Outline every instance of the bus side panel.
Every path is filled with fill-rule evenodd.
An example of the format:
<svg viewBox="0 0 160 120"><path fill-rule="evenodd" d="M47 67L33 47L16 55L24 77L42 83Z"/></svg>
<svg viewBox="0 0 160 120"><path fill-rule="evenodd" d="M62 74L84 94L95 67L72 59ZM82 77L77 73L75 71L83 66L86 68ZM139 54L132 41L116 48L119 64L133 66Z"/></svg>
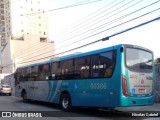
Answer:
<svg viewBox="0 0 160 120"><path fill-rule="evenodd" d="M48 93L49 93L49 89L48 82L46 81L35 81L34 84L34 91L36 98L35 96L35 100L44 101L46 101Z"/></svg>
<svg viewBox="0 0 160 120"><path fill-rule="evenodd" d="M109 106L110 98L109 94L110 88L110 80L112 79L108 79L105 78L101 79L86 79L78 80L75 82L74 89L75 89L74 92L72 100L73 100L73 105L76 106L85 106L100 107Z"/></svg>
<svg viewBox="0 0 160 120"><path fill-rule="evenodd" d="M111 82L111 86L109 87L111 87L110 96L110 107L114 107L121 106L120 95L121 97L121 91L122 87L120 86L122 86L121 82L122 74L122 54L124 54L120 52L120 49L117 50L116 63L115 69L114 71Z"/></svg>
<svg viewBox="0 0 160 120"><path fill-rule="evenodd" d="M56 103L60 103L60 97L62 93L63 95L63 92L67 92L71 97L72 100L72 97L73 99L72 94L74 90L74 80L50 80L52 81L48 81L49 90L46 100L47 102Z"/></svg>

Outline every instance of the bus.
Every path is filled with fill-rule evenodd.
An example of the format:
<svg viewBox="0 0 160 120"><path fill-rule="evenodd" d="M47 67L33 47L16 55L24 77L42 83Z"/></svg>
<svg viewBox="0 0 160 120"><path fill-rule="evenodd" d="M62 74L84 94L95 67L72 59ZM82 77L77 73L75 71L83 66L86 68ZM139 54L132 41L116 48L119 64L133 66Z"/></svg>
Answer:
<svg viewBox="0 0 160 120"><path fill-rule="evenodd" d="M15 96L22 97L23 101L31 100L35 100L47 102L60 104L63 111L67 111L71 110L72 106L91 107L106 108L110 108L130 106L137 106L152 105L154 102L154 98L153 83L154 75L153 52L150 50L139 46L126 44L117 45L89 52L76 54L48 60L49 61L29 65L17 68L15 75Z"/></svg>

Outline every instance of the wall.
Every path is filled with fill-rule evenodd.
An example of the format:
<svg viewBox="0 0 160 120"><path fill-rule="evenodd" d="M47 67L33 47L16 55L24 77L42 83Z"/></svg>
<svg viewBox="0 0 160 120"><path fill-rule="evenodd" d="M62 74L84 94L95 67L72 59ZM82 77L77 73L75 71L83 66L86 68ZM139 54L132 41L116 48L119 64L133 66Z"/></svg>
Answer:
<svg viewBox="0 0 160 120"><path fill-rule="evenodd" d="M33 63L43 61L50 59L51 58L46 56L50 56L54 55L54 43L51 43L47 41L44 42L40 42L40 38L48 38L45 36L33 35L27 34L23 36L24 40L18 40L12 39L10 40L2 53L2 66L4 66L4 68L2 70L3 73L13 73L16 69L16 68L20 66L24 66L24 65ZM44 58L46 59L41 59Z"/></svg>

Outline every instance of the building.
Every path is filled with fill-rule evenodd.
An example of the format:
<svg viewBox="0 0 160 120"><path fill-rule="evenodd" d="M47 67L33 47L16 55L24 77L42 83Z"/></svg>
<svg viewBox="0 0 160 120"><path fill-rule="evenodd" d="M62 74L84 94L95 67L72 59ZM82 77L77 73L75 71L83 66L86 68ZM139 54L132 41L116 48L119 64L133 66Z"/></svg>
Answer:
<svg viewBox="0 0 160 120"><path fill-rule="evenodd" d="M48 42L46 37L43 34L42 36L38 35L25 34L23 37L23 40L21 40L13 39L9 40L7 44L3 50L2 55L2 73L13 73L17 67L22 66L29 64L34 63L41 61L45 61L49 59L55 56L53 56L55 52L54 48L54 44L52 42Z"/></svg>
<svg viewBox="0 0 160 120"><path fill-rule="evenodd" d="M28 60L35 62L34 60L49 56L53 55L54 53L54 44L48 41L48 21L46 9L47 5L45 0L0 0L0 31L1 51L2 62L1 60L2 73L13 73L17 66L28 64L29 64ZM39 51L35 51L38 50L39 48ZM45 52L50 51L47 53ZM40 59L43 60L45 59Z"/></svg>

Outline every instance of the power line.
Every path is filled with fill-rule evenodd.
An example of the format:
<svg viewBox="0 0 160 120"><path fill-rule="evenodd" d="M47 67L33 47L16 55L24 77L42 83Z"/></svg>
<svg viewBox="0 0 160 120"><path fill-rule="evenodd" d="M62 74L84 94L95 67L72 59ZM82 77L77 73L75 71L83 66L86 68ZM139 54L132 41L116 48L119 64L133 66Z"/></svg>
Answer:
<svg viewBox="0 0 160 120"><path fill-rule="evenodd" d="M66 40L66 36L64 36L62 38L64 37L65 39L65 41L67 41L73 38L78 37L78 36L91 30L93 29L90 29L86 31L85 32L86 28L90 28L91 27L95 24L96 26L96 24L101 22L114 16L120 13L121 12L122 12L132 7L141 2L142 2L142 0L130 6L119 11L116 10L120 10L118 9L122 8L127 5L131 3L132 2L134 1L132 0L127 3L111 11L107 13L106 14L106 15L102 16L87 24L85 24L81 27L79 29L81 30L77 31L76 30L74 36L70 36L72 37L68 36ZM107 16L109 17L105 18L101 20L100 18L102 18L106 16ZM112 13L116 12L114 11L118 11L114 14L112 14ZM81 28L84 27L83 29L80 29ZM75 35L77 33L79 34ZM98 20L100 21L95 21ZM69 33L72 34L74 33ZM111 15L109 16L108 15Z"/></svg>
<svg viewBox="0 0 160 120"><path fill-rule="evenodd" d="M47 12L50 12L50 11L62 10L62 9L71 8L71 7L81 6L81 5L91 4L91 3L99 2L99 1L103 1L103 0L95 0L96 1L88 2L88 3L81 3L81 2L80 3L76 3L77 4L69 5L69 6L61 7L61 8L56 8L57 9L47 10ZM45 10L44 12L46 12ZM88 0L87 0L88 1ZM90 0L89 1L90 1Z"/></svg>
<svg viewBox="0 0 160 120"><path fill-rule="evenodd" d="M112 8L116 6L117 5L118 5L124 1L125 0L121 1L115 5L114 5L102 12L100 13L104 13L106 11L110 10L110 8ZM119 7L115 9L110 12L111 13L116 10L117 10L122 7L123 7L128 4L132 2L131 0L130 2L129 2L126 4ZM97 16L99 15L97 15L93 17L91 18L93 18ZM64 41L70 40L68 39ZM117 11L117 13L118 13L118 12ZM59 43L60 43L60 42L59 41ZM32 54L32 53L31 52L31 54Z"/></svg>
<svg viewBox="0 0 160 120"><path fill-rule="evenodd" d="M74 30L73 33L71 30L70 34L75 35L70 37L69 35L69 38L66 38L66 36L62 35L62 38L65 38L65 41L69 40L75 37L78 37L78 35L82 35L84 33L89 32L87 31L91 32L91 30L92 30L99 27L102 27L107 23L103 24L99 26L92 29L90 29L86 31L84 31L85 29L80 30L83 32L80 32L74 31L79 34L77 35L73 34ZM160 2L159 0L149 5L146 6L148 7L157 3ZM118 14L118 11L117 13L110 16L108 18L113 16L114 15ZM64 44L64 41L60 42L57 43L62 43L63 42ZM111 24L113 22L107 22ZM86 26L87 26L87 24L83 25ZM96 23L98 23L97 20ZM134 6L136 3L133 5ZM126 9L122 10L123 11ZM141 2L140 0L139 2ZM141 8L140 10L142 10ZM137 1L137 3L138 3L138 2ZM131 7L132 7L132 6L131 5ZM145 6L145 8L146 8L146 7ZM128 14L128 16L129 16L129 15ZM88 23L88 25L89 25L89 24ZM73 29L74 29L74 28L73 27ZM67 35L67 37L68 37L68 36Z"/></svg>
<svg viewBox="0 0 160 120"><path fill-rule="evenodd" d="M153 22L159 20L160 20L160 17L156 17L156 18L150 20L137 25L133 27L128 28L124 30L118 32L104 38L94 41L84 45L80 46L79 47L68 50L54 55L45 57L46 58L50 58L54 56L59 56L57 55L63 54L67 52L73 51L74 50L79 49L83 47L84 47L97 43L97 42L109 40L109 38L113 37L118 35L129 31L140 27ZM40 60L45 58L41 58L39 59L38 59L30 61L17 63L18 64L23 64L33 62L37 60ZM2 67L7 67L11 65L15 65L14 64L13 62L12 64L10 64L7 66L8 65L4 66Z"/></svg>
<svg viewBox="0 0 160 120"><path fill-rule="evenodd" d="M129 31L140 27L153 22L159 20L160 20L160 17L156 17L156 18L150 20L137 25L133 27L128 28L124 30L118 32L104 38L91 42L81 46L74 48L71 49L57 54L50 56L44 57L46 58L50 58L54 56L57 56L61 54L67 53L74 50L79 49L83 47L89 46L89 45L97 43L97 42L109 40L109 38L113 37L118 35ZM16 64L22 64L29 63L35 61L35 60L31 60L33 61L20 62ZM44 59L45 58L41 58L39 59L35 59L38 60Z"/></svg>
<svg viewBox="0 0 160 120"><path fill-rule="evenodd" d="M86 18L101 10L107 6L108 6L116 1L118 0L116 0L106 5L102 8L87 16ZM114 5L106 10L110 10L109 9L114 7L116 5ZM30 46L29 48L26 48L30 50ZM97 16L98 15L92 17L92 18ZM21 48L20 51L22 50ZM104 11L103 10L103 12L104 12Z"/></svg>
<svg viewBox="0 0 160 120"><path fill-rule="evenodd" d="M100 9L98 10L89 15L81 20L79 24L75 24L77 25L75 26L70 29L63 32L65 34L60 34L59 36L64 36L66 33L68 36L68 33L74 32L77 28L77 27L81 25L82 24L91 22L89 21L92 20L98 16L106 12L107 11L108 11L120 4L124 2L126 0L123 0L115 4L112 3L116 2L114 1L106 5ZM98 12L98 11L103 9L104 8L107 7L107 9L106 9L99 13L100 14L94 15L94 14ZM89 16L93 15L95 16L93 16L90 18L87 17L91 17ZM114 4L111 6L108 5L112 5L110 4ZM82 26L88 25L86 24ZM85 21L82 20L84 19Z"/></svg>
<svg viewBox="0 0 160 120"><path fill-rule="evenodd" d="M160 9L155 9L157 10L154 10L145 14L142 15L133 19L131 19L127 21L112 27L107 29L108 30L102 31L104 32L109 30L120 26L132 21L144 16L145 16L155 11L159 10ZM67 44L62 47L58 48L59 49L63 48L64 47L69 46L76 43L88 38L89 38L98 34L103 33L101 32L99 33L97 33L86 37L82 39L80 39L74 42ZM129 15L133 15L132 14L146 8L147 7L151 5L153 5L153 3L149 5L139 9L133 12L127 14L121 17L114 20L112 21L116 22L115 21L125 17ZM36 56L42 55L49 52L54 52L52 51L49 51L42 53ZM109 24L111 22L110 20Z"/></svg>
<svg viewBox="0 0 160 120"><path fill-rule="evenodd" d="M116 19L112 20L97 27L90 29L86 31L82 30L83 31L85 32L82 32L75 36L68 38L70 39L65 39L65 41L69 40L75 37L78 37L78 35L81 35L88 32L92 32L91 31L100 27L105 27L115 22L119 21L119 20L131 15L144 9L151 6L152 5L156 4L158 2L160 2L160 1L157 1L144 7L139 9L127 14ZM109 30L119 26L124 24L120 24L120 25L116 25L115 27L112 27L106 30ZM157 9L154 11L158 11L160 9ZM151 13L154 12L153 10ZM128 23L130 21L129 19ZM126 23L125 21L124 25L125 23ZM78 39L77 41L79 41ZM64 46L66 46L65 44ZM149 13L150 15L150 12Z"/></svg>
<svg viewBox="0 0 160 120"><path fill-rule="evenodd" d="M160 8L156 9L152 11L137 17L129 20L125 22L119 24L109 28L99 32L86 37L76 41L72 43L67 44L62 47L64 47L68 45L71 45L79 42L86 39L97 35L112 29L120 26L130 22L137 19L152 13L156 11L160 10Z"/></svg>
<svg viewBox="0 0 160 120"><path fill-rule="evenodd" d="M14 54L16 57L17 58L21 58L21 56L24 56L25 54L29 54L30 55L34 53L37 53L39 50L46 49L46 45L50 45L51 46L47 46L47 49L51 47L53 47L53 43L47 43L43 42L45 43L40 42L40 43L33 45L32 44L29 48L28 46L27 49L22 49ZM34 52L31 51L35 50L34 51ZM19 55L20 57L18 57ZM19 52L19 53L18 54L18 52ZM23 51L23 54L22 53ZM16 53L17 53L17 54L16 55Z"/></svg>
<svg viewBox="0 0 160 120"><path fill-rule="evenodd" d="M54 11L65 9L69 8L76 7L89 4L95 3L100 1L104 1L102 0L95 0L93 1L84 3L82 2L77 3L70 5L59 8L57 8L49 10L43 10L42 12L38 12L26 14L23 14L23 16L20 15L16 16L12 16L15 17L22 17L32 15L33 16L38 14L43 13ZM87 1L89 0L85 0Z"/></svg>

